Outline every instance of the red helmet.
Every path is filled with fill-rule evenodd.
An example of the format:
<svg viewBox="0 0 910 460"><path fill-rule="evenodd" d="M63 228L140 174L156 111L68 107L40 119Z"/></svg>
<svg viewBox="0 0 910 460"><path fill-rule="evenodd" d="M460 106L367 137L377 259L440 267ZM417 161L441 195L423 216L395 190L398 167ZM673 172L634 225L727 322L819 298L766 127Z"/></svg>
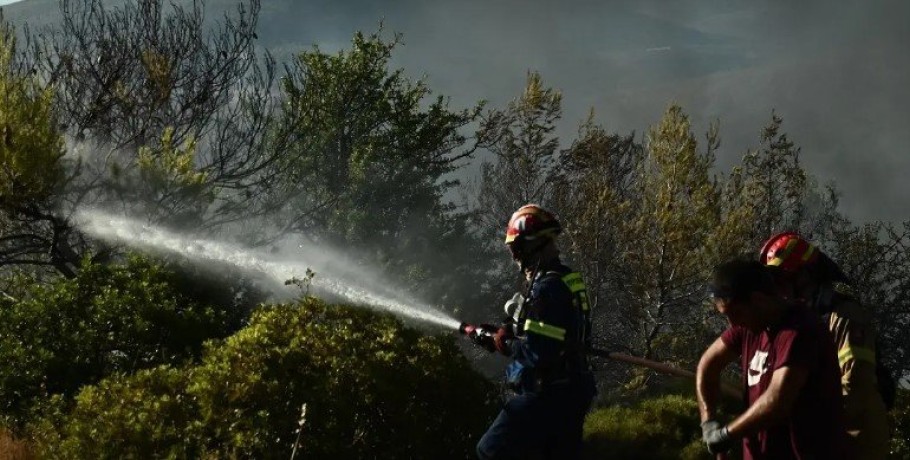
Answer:
<svg viewBox="0 0 910 460"><path fill-rule="evenodd" d="M795 232L785 232L773 236L765 242L759 254L759 261L765 265L778 267L786 271L795 272L808 265L814 264L819 257L820 251L808 241Z"/></svg>
<svg viewBox="0 0 910 460"><path fill-rule="evenodd" d="M528 247L536 247L542 243L554 238L561 232L562 228L559 222L553 214L536 204L527 204L518 209L511 217L507 225L505 243L509 245L516 245Z"/></svg>

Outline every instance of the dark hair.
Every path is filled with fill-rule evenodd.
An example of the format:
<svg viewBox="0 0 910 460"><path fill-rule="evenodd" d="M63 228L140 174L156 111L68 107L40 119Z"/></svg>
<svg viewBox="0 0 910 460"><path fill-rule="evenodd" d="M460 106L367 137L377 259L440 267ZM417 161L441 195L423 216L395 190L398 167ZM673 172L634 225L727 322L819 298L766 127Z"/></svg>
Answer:
<svg viewBox="0 0 910 460"><path fill-rule="evenodd" d="M770 294L775 292L775 286L772 269L757 261L744 258L736 258L718 265L714 268L709 285L709 292L714 297L722 298L734 301L745 299L753 292L761 292Z"/></svg>

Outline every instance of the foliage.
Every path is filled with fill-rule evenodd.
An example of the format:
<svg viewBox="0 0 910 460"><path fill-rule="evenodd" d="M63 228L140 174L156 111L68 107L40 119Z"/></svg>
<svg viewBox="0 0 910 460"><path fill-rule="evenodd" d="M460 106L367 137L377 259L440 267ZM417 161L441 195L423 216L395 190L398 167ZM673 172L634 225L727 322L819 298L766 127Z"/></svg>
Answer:
<svg viewBox="0 0 910 460"><path fill-rule="evenodd" d="M52 110L52 91L41 87L32 77L17 74L13 64L14 42L12 35L4 31L0 35L0 206L6 209L16 206L20 200L22 205L27 205L46 202L55 191L63 177L63 138L57 130Z"/></svg>
<svg viewBox="0 0 910 460"><path fill-rule="evenodd" d="M50 210L67 177L63 138L57 127L52 107L53 95L51 90L40 85L31 75L23 74L14 62L15 41L11 30L0 26L0 267L13 264L30 264L55 267L65 274L72 274L61 259L61 254L56 243L65 237L66 231Z"/></svg>
<svg viewBox="0 0 910 460"><path fill-rule="evenodd" d="M596 306L595 325L600 341L646 357L692 363L696 357L690 352L699 346L705 334L704 281L711 266L726 253L728 233L735 223L721 212L720 186L710 173L716 141L716 131L710 132L705 149L700 151L687 117L679 106L670 106L658 125L651 129L643 146L636 143L633 138L608 134L589 119L580 129L580 138L561 156L556 203L565 222L568 248L579 261Z"/></svg>
<svg viewBox="0 0 910 460"><path fill-rule="evenodd" d="M105 6L101 0L61 0L61 23L42 30L25 29L20 48L5 26L0 34L0 270L0 363L0 408L13 427L44 414L37 426L49 455L94 456L110 451L138 457L151 450L165 456L277 456L276 443L289 446L298 404L311 404L304 455L411 456L430 451L430 439L460 456L470 451L467 440L487 417L455 410L486 400L486 391L450 345L440 338L423 338L389 319L306 301L300 311L286 306L262 308L249 327L224 342L211 342L201 365L182 362L199 356L202 341L236 331L259 293L222 275L131 259L125 267L99 265L119 260L119 249L86 239L73 225L70 214L87 205L114 208L172 227L212 230L240 222L244 240L259 246L289 233L347 249L361 263L379 266L415 294L446 305L484 309L513 286L514 268L500 252L502 224L516 207L536 201L557 211L566 229L560 243L568 261L584 274L595 311L596 340L608 347L688 366L722 324L705 308L703 283L711 266L735 253L752 253L772 232L798 230L818 243L845 269L863 303L876 313L883 359L898 375L910 372L906 343L910 343L910 223L854 225L838 212L838 192L812 178L776 112L753 148L727 176L713 171L720 131L713 124L700 144L682 107L671 106L643 138L614 134L586 118L566 149L556 134L562 115L562 94L529 71L524 91L504 108L482 113L483 103L461 111L390 63L400 39L357 33L350 48L331 55L316 48L296 54L278 88L273 87L274 63L255 48L259 0L242 1L235 15L209 27L199 0L181 4L149 0ZM635 411L614 406L595 415L616 440L636 429L646 439L659 425L680 449L689 441L688 403L667 398L639 403ZM465 211L448 202L453 176L478 148L488 151L471 204ZM657 457L673 450L659 440L633 439ZM654 382L650 372L634 372L631 388ZM628 372L617 372L608 383L628 383ZM897 452L906 452L906 436L895 440ZM71 279L50 282L47 270ZM439 402L440 388L458 396ZM310 278L292 281L308 292ZM894 420L904 433L903 408ZM464 133L479 122L475 140ZM684 434L667 421L679 418ZM66 152L63 135L73 138Z"/></svg>
<svg viewBox="0 0 910 460"><path fill-rule="evenodd" d="M872 223L861 226L849 226L834 230L829 252L844 270L851 282L852 289L864 306L872 311L876 323L880 353L885 364L898 376L910 374L910 352L904 344L910 343L910 301L910 220L900 225L881 223Z"/></svg>
<svg viewBox="0 0 910 460"><path fill-rule="evenodd" d="M821 189L800 163L800 150L782 129L783 119L773 112L771 121L762 131L759 149L747 151L740 165L735 167L726 182L725 206L728 212L739 214L739 221L746 226L738 237L743 249L751 252L773 234L784 231L797 231L817 242L826 242L834 230L845 225L846 221L837 210L837 194L832 186Z"/></svg>
<svg viewBox="0 0 910 460"><path fill-rule="evenodd" d="M700 152L687 117L678 106L670 106L659 124L648 133L644 158L637 173L635 196L626 206L629 212L615 231L622 238L617 256L633 277L627 288L635 299L627 306L629 315L639 321L628 325L636 332L630 337L633 350L649 358L657 355L661 359L679 354L685 347L673 342L678 338L685 339L704 316L704 291L702 283L714 261L717 229L723 228L719 208L719 189L709 172L713 162L714 140L710 138L704 153Z"/></svg>
<svg viewBox="0 0 910 460"><path fill-rule="evenodd" d="M385 41L379 32L371 35L355 34L351 48L331 55L316 48L296 56L281 84L283 108L273 139L286 153L281 163L283 174L276 176L284 206L275 216L282 229L306 235L320 243L345 248L362 260L379 265L416 292L450 303L443 295L459 289L469 297L479 282L473 257L472 242L464 217L443 201L443 195L453 184L442 177L456 169L472 152L461 130L476 119L479 109L451 110L443 96L433 98L424 81L408 81L401 69L389 69L389 62L398 40ZM435 248L445 248L448 257L440 258Z"/></svg>
<svg viewBox="0 0 910 460"><path fill-rule="evenodd" d="M520 206L527 203L542 203L550 194L550 182L547 176L559 145L559 140L553 133L562 113L562 97L559 91L544 86L539 74L530 72L522 95L510 102L506 110L491 110L484 118L477 136L481 145L495 155L495 161L484 163L478 199L482 208L493 216L498 228L503 216L509 214Z"/></svg>
<svg viewBox="0 0 910 460"><path fill-rule="evenodd" d="M572 259L574 268L583 274L588 291L588 298L592 309L596 312L593 325L595 346L607 349L621 350L628 341L628 331L615 325L623 322L623 315L633 298L628 289L622 288L631 284L633 274L624 267L622 258L614 257L622 252L624 240L615 230L621 226L632 210L635 185L644 155L643 147L632 134L624 136L609 133L602 127L593 123L593 114L580 127L577 139L560 156L554 196L551 201L558 210L565 228L561 238L561 245ZM601 367L600 378L621 382L629 370L626 365Z"/></svg>
<svg viewBox="0 0 910 460"><path fill-rule="evenodd" d="M25 29L26 44L22 58L37 74L60 89L57 104L69 133L79 139L94 139L115 148L140 147L158 140L169 127L177 143L228 127L225 115L243 115L230 99L234 97L243 102L253 103L259 98L255 94L267 89L271 81L258 79L254 43L260 3L255 0L238 4L236 16L227 15L213 27L205 22L202 2L190 1L187 6L155 0L145 0L109 7L99 0L80 1L62 0L60 4L61 22L38 30Z"/></svg>
<svg viewBox="0 0 910 460"><path fill-rule="evenodd" d="M265 151L266 120L270 118L274 64L268 56L261 62L254 46L259 1L253 0L239 6L236 17L226 16L216 26L205 22L201 2L195 1L188 7L157 0L128 2L109 7L98 1L60 1L61 21L36 31L25 27L23 45L11 59L17 72L34 82L35 110L7 120L5 131L20 141L30 140L28 164L34 175L18 175L17 196L1 209L0 220L8 229L0 265L32 269L45 267L72 278L84 255L98 251L100 245L85 238L74 226L70 216L82 207L114 208L153 222L196 229L215 227L261 216L268 206L262 199L272 172L265 173L281 150ZM38 207L22 187L26 178L32 183L33 193L45 198ZM63 133L70 139L67 158L79 158L79 162L62 163ZM52 96L41 88L55 88Z"/></svg>
<svg viewBox="0 0 910 460"><path fill-rule="evenodd" d="M559 91L545 86L540 75L529 71L524 90L520 96L511 101L505 109L494 109L484 115L477 133L478 145L493 154L493 159L481 164L480 180L477 184L474 223L483 239L479 245L492 260L491 272L488 276L487 286L494 291L506 291L514 286L514 264L505 256L506 252L502 245L505 225L510 215L521 206L528 203L535 203L547 206L553 189L552 166L559 147L559 139L554 133L557 121L562 117L562 97Z"/></svg>
<svg viewBox="0 0 910 460"><path fill-rule="evenodd" d="M106 459L147 457L153 452L156 458L199 458L201 445L198 439L198 427L194 423L194 416L199 409L182 390L186 385L187 377L183 371L166 366L138 371L127 378L116 375L101 381L97 385L87 386L76 395L71 411L63 410L54 412L44 409L45 418L32 423L31 429L41 458L91 458Z"/></svg>
<svg viewBox="0 0 910 460"><path fill-rule="evenodd" d="M583 122L573 143L551 162L558 149L555 138L546 138L558 116L559 98L547 97L537 78L531 78L523 99L510 104L511 118L500 114L499 119L520 120L520 108L537 107L527 112L538 117L538 125L526 122L520 130L507 124L481 132L485 138L526 141L493 143L498 149L496 167L488 165L478 199L478 214L507 216L523 183L537 184L534 199L549 204L559 215L566 230L560 240L569 260L584 274L595 313L595 340L603 346L689 366L723 324L705 308L704 283L712 266L734 255L753 253L770 232L796 228L826 244L839 232L853 228L836 210L837 201L833 188L821 191L799 162L799 150L782 129L782 119L775 114L762 133L759 149L748 152L728 177L713 174L714 153L720 144L718 124L712 124L701 146L692 132L688 117L679 106L671 106L641 144L632 136L613 135L594 123L593 115ZM493 171L512 171L515 187L502 187L503 174L489 175ZM633 389L652 378L651 372L635 372ZM609 378L626 383L628 376L609 370ZM497 229L495 216L486 227ZM527 147L532 139L539 141L534 148Z"/></svg>
<svg viewBox="0 0 910 460"><path fill-rule="evenodd" d="M238 328L243 312L202 302L196 296L206 289L202 286L186 286L187 279L146 259L132 258L123 266L108 266L86 263L75 279L61 279L45 284L35 284L32 279L22 276L17 283L32 287L21 290L23 298L0 298L0 362L5 363L0 368L0 413L15 427L27 420L31 408L43 398L53 395L72 396L84 385L91 384L113 373L127 373L165 363L175 363L199 355L204 339L224 336Z"/></svg>
<svg viewBox="0 0 910 460"><path fill-rule="evenodd" d="M697 414L697 402L693 399L675 395L668 395L649 399L641 400L628 407L612 406L598 409L589 414L585 422L584 436L586 444L584 458L595 459L694 459L711 458L701 441L701 430Z"/></svg>
<svg viewBox="0 0 910 460"><path fill-rule="evenodd" d="M158 145L139 147L137 154L135 171L117 172L112 179L119 189L126 190L140 198L136 203L133 211L152 220L187 223L198 221L215 197L215 192L208 185L207 173L196 169L197 147L196 139L188 139L181 145L175 144L173 128L166 128Z"/></svg>
<svg viewBox="0 0 910 460"><path fill-rule="evenodd" d="M248 326L223 342L210 342L201 364L180 368L162 367L106 380L81 392L71 413L39 424L36 435L46 455L52 458L118 458L138 456L284 458L291 449L301 403L308 405L300 458L467 458L493 412L493 386L475 373L449 337L430 337L405 327L390 317L307 299L296 305L264 306L255 312Z"/></svg>

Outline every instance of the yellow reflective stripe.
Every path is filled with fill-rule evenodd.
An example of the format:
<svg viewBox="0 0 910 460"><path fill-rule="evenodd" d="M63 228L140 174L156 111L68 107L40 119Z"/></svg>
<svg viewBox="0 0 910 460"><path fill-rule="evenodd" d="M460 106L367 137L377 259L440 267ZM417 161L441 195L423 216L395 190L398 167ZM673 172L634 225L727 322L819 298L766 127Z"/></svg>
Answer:
<svg viewBox="0 0 910 460"><path fill-rule="evenodd" d="M577 307L580 300L580 306L583 311L588 311L590 308L586 292L586 287L580 274L576 272L573 272L566 275L561 278L570 290L571 293L576 294L578 298L575 302Z"/></svg>
<svg viewBox="0 0 910 460"><path fill-rule="evenodd" d="M802 257L802 261L805 262L809 260L815 250L815 249L814 245L810 244L809 244L807 249L805 253Z"/></svg>
<svg viewBox="0 0 910 460"><path fill-rule="evenodd" d="M798 243L797 239L794 238L789 240L780 255L775 258L786 259L795 248Z"/></svg>
<svg viewBox="0 0 910 460"><path fill-rule="evenodd" d="M568 286L570 290L573 294L585 290L585 286L580 274L575 272L566 275L562 277L562 281Z"/></svg>
<svg viewBox="0 0 910 460"><path fill-rule="evenodd" d="M783 259L779 257L775 257L768 262L767 265L772 266L778 266L782 264L784 260Z"/></svg>
<svg viewBox="0 0 910 460"><path fill-rule="evenodd" d="M524 328L526 332L542 335L557 340L564 341L565 337L565 329L554 326L538 321L533 321L527 318Z"/></svg>
<svg viewBox="0 0 910 460"><path fill-rule="evenodd" d="M848 345L839 351L838 356L840 365L842 366L847 362L852 359L875 363L875 354L873 350L865 347L852 347Z"/></svg>

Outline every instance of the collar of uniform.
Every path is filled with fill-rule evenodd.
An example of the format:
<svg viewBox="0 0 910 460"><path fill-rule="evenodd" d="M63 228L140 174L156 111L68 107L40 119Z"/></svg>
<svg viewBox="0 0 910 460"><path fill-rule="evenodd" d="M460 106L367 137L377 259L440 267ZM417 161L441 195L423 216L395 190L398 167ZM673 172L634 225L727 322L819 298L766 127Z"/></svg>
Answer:
<svg viewBox="0 0 910 460"><path fill-rule="evenodd" d="M558 271L563 266L559 257L556 257L545 263L541 263L536 272L535 278L538 278L549 272L554 271Z"/></svg>

